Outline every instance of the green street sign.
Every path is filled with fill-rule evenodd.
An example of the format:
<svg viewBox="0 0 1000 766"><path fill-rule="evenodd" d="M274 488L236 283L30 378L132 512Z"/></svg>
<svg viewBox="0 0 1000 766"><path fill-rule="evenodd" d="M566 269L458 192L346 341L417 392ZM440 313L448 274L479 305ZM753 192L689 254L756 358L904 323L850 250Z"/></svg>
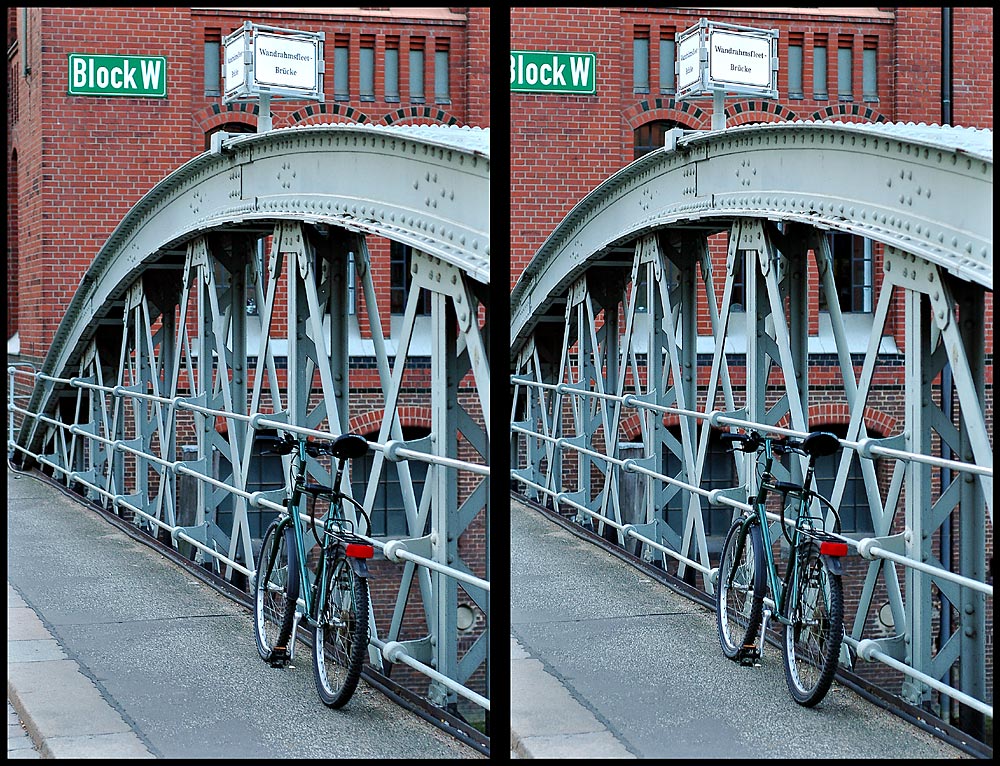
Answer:
<svg viewBox="0 0 1000 766"><path fill-rule="evenodd" d="M580 94L596 94L596 55L591 53L575 53L536 51L510 51L510 90L520 92L538 92Z"/></svg>
<svg viewBox="0 0 1000 766"><path fill-rule="evenodd" d="M161 56L136 56L102 55L71 53L68 58L68 95L103 96L147 97L166 98L167 60Z"/></svg>

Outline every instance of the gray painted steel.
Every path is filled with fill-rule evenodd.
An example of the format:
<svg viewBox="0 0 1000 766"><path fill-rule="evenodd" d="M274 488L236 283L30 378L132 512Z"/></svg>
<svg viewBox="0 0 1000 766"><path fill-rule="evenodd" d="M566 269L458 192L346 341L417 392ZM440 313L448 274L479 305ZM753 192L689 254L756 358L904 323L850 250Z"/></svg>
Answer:
<svg viewBox="0 0 1000 766"><path fill-rule="evenodd" d="M576 205L543 244L512 291L512 359L540 317L563 310L552 303L589 266L605 257L611 248L661 227L691 225L727 228L727 222L738 217L791 221L857 234L920 256L963 278L992 289L992 132L920 125L872 126L842 123L789 122L754 125L684 136L671 148L651 152L608 178Z"/></svg>
<svg viewBox="0 0 1000 766"><path fill-rule="evenodd" d="M251 478L254 444L262 427L326 428L322 435L346 433L355 414L372 430L371 418L381 418L364 500L371 509L385 471L398 477L407 533L390 541L371 539L402 571L391 619L379 626L370 605L370 662L405 661L433 679L427 696L441 706L456 704L460 695L488 710L489 646L489 356L489 130L449 127L371 127L326 124L221 140L153 188L122 221L96 257L55 336L42 372L56 379L36 383L27 412L56 416L50 421L28 416L18 435L18 444L70 485L83 484L89 498L136 516L133 523L180 546L196 545L198 558L227 579L254 575L262 507L281 512L285 488L254 492L258 480ZM412 247L405 313L398 327L379 312L366 238L371 233ZM431 410L431 435L405 442L402 428L413 374L424 375L430 361L430 387L420 405ZM360 366L352 383L348 331L359 333L362 313L351 308L351 288L365 295L368 339L377 366L378 384ZM427 632L417 637L401 618L414 588L419 588ZM468 562L458 552L463 533L474 528L486 541ZM415 491L409 459L429 464L424 494ZM417 329L418 304L430 296L429 328ZM329 470L315 464L308 470L321 481L333 481ZM178 456L178 434L198 443ZM458 384L468 375L476 394L467 397ZM458 628L459 607L477 624ZM180 504L180 482L196 478ZM466 685L475 676L487 696Z"/></svg>
<svg viewBox="0 0 1000 766"><path fill-rule="evenodd" d="M489 283L489 132L471 128L323 125L285 129L224 140L217 152L205 152L169 175L147 193L118 225L89 268L54 337L42 371L52 375L75 374L76 365L102 319L116 316L125 293L144 269L158 262L179 268L183 263L186 243L200 234L219 228L268 227L279 219L326 223L357 232L377 234L404 243L453 264L478 282ZM29 409L49 412L51 399L42 400L40 388ZM27 446L22 433L18 443Z"/></svg>
<svg viewBox="0 0 1000 766"><path fill-rule="evenodd" d="M949 717L947 695L960 704L971 733L992 710L987 685L987 554L984 532L993 515L993 459L983 327L992 280L992 132L956 128L791 123L756 125L685 137L668 136L669 147L644 157L605 180L567 215L539 250L512 293L512 480L532 499L548 503L624 547L637 542L643 558L678 561L676 573L712 594L721 534L757 488L752 456L737 455L732 468L738 487L705 488L712 429L786 427L799 435L843 418L823 410L830 401L850 414L830 496L834 509L845 499L851 465L857 458L868 512L848 536L867 568L855 611L847 616L842 663L879 660L908 673L899 694ZM849 318L841 308L829 230L862 236L883 244L882 273L868 283L870 303ZM901 361L886 322L902 313L906 332L901 417L889 430L868 413L883 410L875 370ZM934 552L955 518L961 529L960 556L942 567ZM811 381L810 352L836 356L817 363L838 369L841 385ZM948 366L959 416L945 410L936 380ZM929 464L946 446L954 450L956 479L948 486L944 471ZM646 476L641 496L624 503L621 488L637 472ZM708 236L728 234L725 260L709 258ZM954 622L934 624L944 598L961 609ZM874 615L884 599L895 627L880 631ZM779 479L800 481L806 465L795 459ZM960 680L948 686L950 667L960 662ZM711 351L711 365L699 365L697 351ZM815 293L825 296L827 309L820 313ZM663 417L677 417L676 431ZM848 326L865 330L852 338Z"/></svg>

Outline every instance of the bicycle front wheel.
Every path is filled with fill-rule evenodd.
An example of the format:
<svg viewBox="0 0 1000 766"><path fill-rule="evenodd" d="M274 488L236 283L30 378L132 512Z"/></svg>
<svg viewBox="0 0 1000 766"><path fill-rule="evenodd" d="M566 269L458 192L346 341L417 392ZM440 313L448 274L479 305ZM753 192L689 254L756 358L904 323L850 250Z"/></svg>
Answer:
<svg viewBox="0 0 1000 766"><path fill-rule="evenodd" d="M288 643L291 636L300 584L293 528L289 525L282 526L277 519L268 528L264 537L256 574L254 619L256 641L259 654L267 662L283 659L288 653Z"/></svg>
<svg viewBox="0 0 1000 766"><path fill-rule="evenodd" d="M369 596L367 580L357 575L348 560L341 556L335 560L329 571L326 600L314 630L313 652L315 681L320 698L328 707L339 708L346 704L356 689L368 644L368 614Z"/></svg>
<svg viewBox="0 0 1000 766"><path fill-rule="evenodd" d="M742 550L738 551L744 521L739 520L731 527L724 544L716 588L717 608L717 625L720 642L725 657L736 660L745 644L754 642L761 627L763 612L763 597L765 589L765 565L761 531L758 524L752 524L746 536L742 538Z"/></svg>
<svg viewBox="0 0 1000 766"><path fill-rule="evenodd" d="M799 552L801 558L798 567L797 601L790 623L785 626L784 661L787 685L796 702L807 707L814 707L825 697L832 683L837 667L843 636L843 598L841 578L828 570L821 560L817 545L811 544Z"/></svg>

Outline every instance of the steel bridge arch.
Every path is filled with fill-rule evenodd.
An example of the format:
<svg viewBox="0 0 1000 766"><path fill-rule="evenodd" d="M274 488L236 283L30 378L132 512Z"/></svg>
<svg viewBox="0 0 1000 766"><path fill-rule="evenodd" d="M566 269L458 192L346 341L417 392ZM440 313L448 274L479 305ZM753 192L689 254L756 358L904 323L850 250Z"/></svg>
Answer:
<svg viewBox="0 0 1000 766"><path fill-rule="evenodd" d="M648 154L609 177L577 204L541 246L512 291L512 348L519 348L533 323L582 271L608 254L611 248L658 229L739 218L791 221L865 236L945 267L948 271L992 289L992 148L984 154L981 130L913 126L904 132L897 126L795 122L744 126L720 132L674 133L675 145ZM960 188L970 196L957 199L931 189ZM912 178L916 167L925 177Z"/></svg>
<svg viewBox="0 0 1000 766"><path fill-rule="evenodd" d="M847 665L856 657L907 664L903 697L924 704L953 664L961 663L962 691L942 692L992 716L985 669L987 576L986 525L993 522L992 433L986 424L984 322L992 291L992 131L920 125L793 122L750 125L712 132L671 131L665 147L633 162L601 183L570 211L540 247L511 293L512 487L616 538L620 546L636 537L645 558L677 558L679 576L693 570L711 594L713 576L700 500L739 509L757 481L750 464L735 465L741 486L709 492L701 489L710 429L749 423L803 433L809 431L809 324L819 318L807 285L812 273L826 296L833 339L850 419L832 499L839 504L855 454L862 468L875 534L854 545L870 562L857 613L848 619ZM827 230L860 235L885 246L881 291L873 302L873 322L859 375L838 302ZM900 295L906 311L905 421L884 439L868 438L864 415L893 295ZM939 561L931 543L953 511L961 530L961 576L912 567L912 562ZM932 582L961 613L937 650L931 646ZM897 630L885 638L864 632L877 586L885 589ZM931 395L931 382L949 365L962 414L954 425ZM621 420L638 412L644 424L639 458L621 455ZM634 514L619 499L619 482L629 474L648 477ZM729 234L724 273L714 270L706 238L721 231ZM684 492L682 529L667 526L661 512L675 492ZM956 463L927 462L933 435L953 447ZM873 458L897 459L888 490L878 487ZM965 473L967 480L943 493L933 490L945 466ZM741 269L745 283L745 313L732 311L734 278ZM729 368L746 370L745 400L735 401ZM713 358L707 384L698 373L698 345ZM663 422L665 413L681 416L680 436L670 435ZM662 451L672 451L682 468L668 476ZM908 558L904 581L893 555ZM699 322L711 324L711 336L698 335ZM906 510L900 526L895 506ZM698 317L699 300L709 313Z"/></svg>
<svg viewBox="0 0 1000 766"><path fill-rule="evenodd" d="M454 705L460 695L488 709L489 561L465 562L458 552L458 538L475 526L489 549L489 132L475 127L332 125L296 127L252 135L214 135L212 149L188 162L155 185L117 226L88 269L54 337L26 408L14 408L23 421L15 439L18 457L32 457L103 505L136 513L135 523L159 534L176 548L180 539L223 562L214 566L226 577L254 571L250 512L278 508L283 491L246 491L255 431L265 426L346 432L351 394L348 328L350 294L368 319L381 396L376 406L383 414L365 501L370 504L383 471L396 466L410 532L404 539L376 542L405 569L390 625L375 625L369 657L376 670L401 661L433 676L429 697L437 705ZM388 338L389 317L380 318L365 240L371 234L413 247L406 309L399 332ZM431 394L432 438L403 442L399 413L415 374ZM401 629L409 588L419 587L428 635L413 639ZM196 518L182 520L175 493L180 474L198 478ZM196 420L197 456L178 456L176 430L181 410ZM430 349L414 343L418 298L430 294ZM423 499L415 495L407 467L410 459L429 463ZM455 625L459 601L477 617L477 630ZM219 530L217 515L225 503L232 503L232 530ZM457 390L463 378L475 394L460 404ZM431 358L430 370L412 368L416 356ZM276 327L278 313L287 312L287 330ZM248 318L247 301L255 303L259 318ZM314 474L331 480L328 469L316 464ZM260 252L268 236L273 241L269 254ZM473 677L485 695L467 688ZM286 357L287 372L275 364Z"/></svg>

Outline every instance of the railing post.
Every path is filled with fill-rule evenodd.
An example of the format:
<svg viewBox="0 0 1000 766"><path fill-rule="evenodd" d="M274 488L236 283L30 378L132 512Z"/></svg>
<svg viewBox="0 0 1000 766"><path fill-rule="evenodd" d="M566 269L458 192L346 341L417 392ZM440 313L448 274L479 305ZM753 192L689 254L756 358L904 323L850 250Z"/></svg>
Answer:
<svg viewBox="0 0 1000 766"><path fill-rule="evenodd" d="M914 289L906 289L904 293L906 306L905 399L908 451L930 455L931 393L931 324L926 295ZM932 651L932 626L931 577L925 573L912 568L906 568L906 595L908 662L915 669L930 674ZM930 466L911 460L906 469L905 525L910 534L907 544L907 557L926 563L932 556L932 522ZM908 702L919 706L930 699L930 687L916 679L907 679L903 684L902 695Z"/></svg>

